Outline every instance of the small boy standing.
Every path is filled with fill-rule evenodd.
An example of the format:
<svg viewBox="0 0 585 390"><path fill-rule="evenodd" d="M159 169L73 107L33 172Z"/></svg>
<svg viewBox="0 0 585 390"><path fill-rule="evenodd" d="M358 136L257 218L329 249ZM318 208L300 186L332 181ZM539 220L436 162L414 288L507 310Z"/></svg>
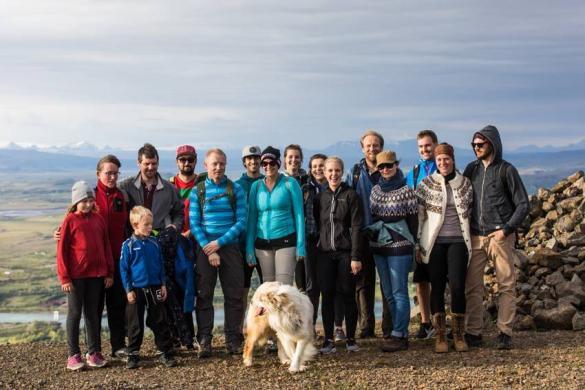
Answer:
<svg viewBox="0 0 585 390"><path fill-rule="evenodd" d="M128 355L127 369L133 369L138 367L139 359L139 350L143 340L144 330L144 314L145 308L147 313L147 324L153 331L157 348L163 352L160 359L163 364L169 368L177 364L172 355L172 340L167 320L164 302L167 297L163 259L160 248L156 240L150 236L152 229L153 216L150 210L141 206L136 206L130 211L129 219L135 233L123 243L120 261L120 271L123 284L127 294L128 304L126 310L128 333Z"/></svg>

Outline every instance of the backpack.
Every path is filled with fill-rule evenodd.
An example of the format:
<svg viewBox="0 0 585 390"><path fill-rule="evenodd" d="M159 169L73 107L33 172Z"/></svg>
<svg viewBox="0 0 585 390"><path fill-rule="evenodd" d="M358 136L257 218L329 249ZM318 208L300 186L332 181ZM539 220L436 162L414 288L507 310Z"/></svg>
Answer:
<svg viewBox="0 0 585 390"><path fill-rule="evenodd" d="M234 191L234 183L228 178L225 179L227 180L226 187L226 192L218 194L207 200L209 202L227 196L235 218L236 210L236 197ZM206 201L206 193L205 180L197 182L196 187L199 202L200 214L203 215L203 211L204 205Z"/></svg>
<svg viewBox="0 0 585 390"><path fill-rule="evenodd" d="M361 168L359 163L357 163L353 166L352 173L352 188L356 188L361 172Z"/></svg>
<svg viewBox="0 0 585 390"><path fill-rule="evenodd" d="M417 164L413 169L413 186L415 190L416 190L418 178L420 173L420 164Z"/></svg>

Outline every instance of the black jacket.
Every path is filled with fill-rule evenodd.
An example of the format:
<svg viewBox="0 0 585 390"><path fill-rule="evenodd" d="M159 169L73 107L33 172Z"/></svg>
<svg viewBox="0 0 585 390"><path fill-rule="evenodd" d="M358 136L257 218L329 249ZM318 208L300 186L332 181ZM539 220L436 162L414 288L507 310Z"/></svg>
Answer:
<svg viewBox="0 0 585 390"><path fill-rule="evenodd" d="M470 179L473 187L473 202L470 225L471 234L485 236L497 230L503 229L504 233L508 235L515 231L525 218L529 211L529 206L527 193L519 174L514 166L502 159L502 145L499 133L495 126L487 126L476 134L481 134L491 143L495 155L494 159L486 169L481 161L477 160L469 164L463 174Z"/></svg>
<svg viewBox="0 0 585 390"><path fill-rule="evenodd" d="M333 194L329 186L319 194L314 212L319 228L319 241L318 246L320 250L325 252L338 251L350 251L352 261L362 261L362 253L361 246L363 241L361 238L360 230L363 224L363 215L361 207L361 203L356 192L346 184L342 183Z"/></svg>

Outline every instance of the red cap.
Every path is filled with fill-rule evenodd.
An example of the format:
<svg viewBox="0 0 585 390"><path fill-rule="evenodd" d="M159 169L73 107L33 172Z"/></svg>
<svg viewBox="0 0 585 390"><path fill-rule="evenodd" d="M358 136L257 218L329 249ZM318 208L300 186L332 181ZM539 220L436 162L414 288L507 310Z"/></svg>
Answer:
<svg viewBox="0 0 585 390"><path fill-rule="evenodd" d="M178 157L184 155L190 155L197 156L196 150L194 146L188 145L182 145L177 147L176 152L176 157Z"/></svg>

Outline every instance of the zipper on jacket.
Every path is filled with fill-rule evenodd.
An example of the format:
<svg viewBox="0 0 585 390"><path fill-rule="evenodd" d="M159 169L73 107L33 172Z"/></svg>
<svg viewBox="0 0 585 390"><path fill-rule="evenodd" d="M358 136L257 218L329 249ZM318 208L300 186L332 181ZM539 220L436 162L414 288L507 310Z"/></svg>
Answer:
<svg viewBox="0 0 585 390"><path fill-rule="evenodd" d="M332 251L336 251L334 239L335 235L335 230L334 215L336 203L336 195L334 192L333 195L331 202L330 213L329 218L330 216L331 233L330 242Z"/></svg>
<svg viewBox="0 0 585 390"><path fill-rule="evenodd" d="M485 178L487 174L487 167L484 166L484 173L482 179L481 193L480 200L480 217L479 221L480 227L482 234L482 236L485 236L485 231L483 217L483 200L484 192Z"/></svg>

